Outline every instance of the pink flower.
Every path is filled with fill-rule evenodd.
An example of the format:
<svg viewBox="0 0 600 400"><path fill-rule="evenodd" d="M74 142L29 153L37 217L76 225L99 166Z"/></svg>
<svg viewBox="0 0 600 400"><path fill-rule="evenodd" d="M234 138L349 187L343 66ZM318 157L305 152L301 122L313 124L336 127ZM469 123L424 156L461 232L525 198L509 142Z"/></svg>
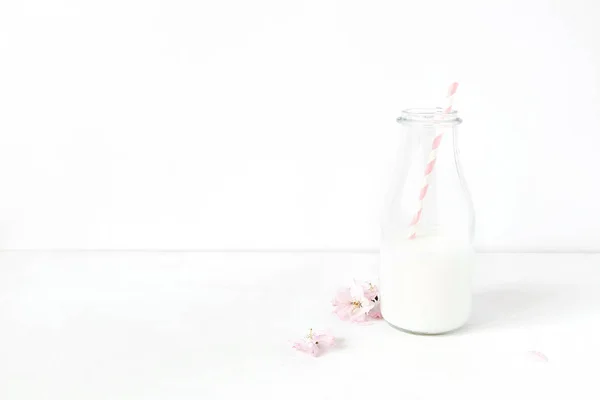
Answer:
<svg viewBox="0 0 600 400"><path fill-rule="evenodd" d="M340 319L358 322L363 322L367 320L369 312L375 307L375 302L368 297L374 295L369 291L365 292L365 285L355 283L349 288L345 288L339 291L338 292L333 300L334 312Z"/></svg>
<svg viewBox="0 0 600 400"><path fill-rule="evenodd" d="M348 320L356 322L363 322L372 319L382 319L379 301L379 294L377 286L369 282L355 282L351 287L341 289L336 295L332 303L334 307L334 312L341 320Z"/></svg>
<svg viewBox="0 0 600 400"><path fill-rule="evenodd" d="M295 349L303 352L308 353L316 357L323 351L335 345L335 340L334 336L328 334L322 333L318 334L314 332L311 328L308 333L302 340L294 342L292 346Z"/></svg>

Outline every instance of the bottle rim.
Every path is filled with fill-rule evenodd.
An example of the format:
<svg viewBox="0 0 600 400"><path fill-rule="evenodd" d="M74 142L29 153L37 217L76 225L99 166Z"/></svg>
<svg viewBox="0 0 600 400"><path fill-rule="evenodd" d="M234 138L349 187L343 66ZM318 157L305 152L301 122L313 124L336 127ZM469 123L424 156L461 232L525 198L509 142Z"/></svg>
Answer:
<svg viewBox="0 0 600 400"><path fill-rule="evenodd" d="M400 117L397 118L397 122L401 124L416 124L439 125L456 125L462 123L462 119L458 117L458 113L455 109L448 113L444 113L442 108L413 108L402 110Z"/></svg>

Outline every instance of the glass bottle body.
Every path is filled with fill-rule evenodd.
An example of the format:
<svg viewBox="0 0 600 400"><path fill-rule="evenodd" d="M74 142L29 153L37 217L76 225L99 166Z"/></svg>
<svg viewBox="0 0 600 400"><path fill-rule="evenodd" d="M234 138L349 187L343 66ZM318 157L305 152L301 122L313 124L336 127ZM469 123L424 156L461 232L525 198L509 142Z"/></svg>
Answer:
<svg viewBox="0 0 600 400"><path fill-rule="evenodd" d="M384 319L392 325L407 331L426 334L436 334L455 330L467 322L471 308L471 279L474 261L474 253L472 245L474 230L474 214L471 199L460 167L458 147L458 126L461 122L456 113L443 114L437 109L413 109L404 111L398 121L402 127L402 138L392 184L386 200L382 221L381 263L380 272L381 309Z"/></svg>

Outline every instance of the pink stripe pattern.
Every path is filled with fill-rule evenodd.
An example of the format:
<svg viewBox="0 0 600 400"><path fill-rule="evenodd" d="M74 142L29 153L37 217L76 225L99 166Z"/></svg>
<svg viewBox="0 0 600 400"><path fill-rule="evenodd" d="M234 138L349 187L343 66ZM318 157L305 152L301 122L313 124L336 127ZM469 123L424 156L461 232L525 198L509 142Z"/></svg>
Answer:
<svg viewBox="0 0 600 400"><path fill-rule="evenodd" d="M429 187L429 177L430 177L435 165L437 157L437 150L440 146L444 131L443 129L439 129L432 143L432 146L425 169L424 174L423 184L420 191L419 198L419 207L413 217L409 226L409 233L408 238L413 240L416 236L416 229L418 224L421 219L423 207L423 203ZM449 86L447 96L447 105L443 110L443 114L447 114L452 112L453 99L459 84L455 82Z"/></svg>

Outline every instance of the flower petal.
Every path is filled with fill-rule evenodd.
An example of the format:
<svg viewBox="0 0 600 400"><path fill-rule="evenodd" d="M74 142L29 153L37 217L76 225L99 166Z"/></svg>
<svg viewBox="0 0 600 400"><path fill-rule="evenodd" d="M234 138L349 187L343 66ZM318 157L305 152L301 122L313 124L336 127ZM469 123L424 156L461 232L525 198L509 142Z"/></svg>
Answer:
<svg viewBox="0 0 600 400"><path fill-rule="evenodd" d="M360 311L366 314L367 313L372 309L375 307L376 303L365 297L363 297L359 300L361 304Z"/></svg>
<svg viewBox="0 0 600 400"><path fill-rule="evenodd" d="M315 342L318 342L319 347L320 346L331 347L335 345L335 337L332 335L324 333L321 334L319 334L315 335Z"/></svg>
<svg viewBox="0 0 600 400"><path fill-rule="evenodd" d="M352 299L351 293L350 292L350 288L343 288L338 291L332 302L334 306L338 305L347 304L351 303Z"/></svg>
<svg viewBox="0 0 600 400"><path fill-rule="evenodd" d="M548 362L549 361L546 355L538 351L530 351L529 353L531 357L532 357L538 361L544 362Z"/></svg>
<svg viewBox="0 0 600 400"><path fill-rule="evenodd" d="M365 297L365 294L363 286L355 281L354 281L351 287L350 288L350 293L352 298L355 299L359 299Z"/></svg>
<svg viewBox="0 0 600 400"><path fill-rule="evenodd" d="M369 318L374 319L381 319L383 318L380 310L380 306L378 303L369 311L368 316Z"/></svg>

